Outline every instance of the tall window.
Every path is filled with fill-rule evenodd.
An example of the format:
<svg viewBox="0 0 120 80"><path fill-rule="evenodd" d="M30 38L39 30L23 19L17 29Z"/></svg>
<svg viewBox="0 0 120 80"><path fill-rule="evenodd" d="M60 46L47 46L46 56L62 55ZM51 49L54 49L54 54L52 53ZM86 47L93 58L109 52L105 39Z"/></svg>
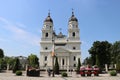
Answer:
<svg viewBox="0 0 120 80"><path fill-rule="evenodd" d="M75 67L76 67L76 64L72 65Z"/></svg>
<svg viewBox="0 0 120 80"><path fill-rule="evenodd" d="M47 57L46 55L44 60L47 61Z"/></svg>
<svg viewBox="0 0 120 80"><path fill-rule="evenodd" d="M75 62L76 58L75 55L73 59Z"/></svg>
<svg viewBox="0 0 120 80"><path fill-rule="evenodd" d="M47 65L47 63L45 63L44 66L45 68Z"/></svg>
<svg viewBox="0 0 120 80"><path fill-rule="evenodd" d="M64 65L64 59L62 59L62 65Z"/></svg>
<svg viewBox="0 0 120 80"><path fill-rule="evenodd" d="M72 36L75 37L75 32L74 33L73 31Z"/></svg>
<svg viewBox="0 0 120 80"><path fill-rule="evenodd" d="M46 32L45 37L48 37L48 33L47 34Z"/></svg>

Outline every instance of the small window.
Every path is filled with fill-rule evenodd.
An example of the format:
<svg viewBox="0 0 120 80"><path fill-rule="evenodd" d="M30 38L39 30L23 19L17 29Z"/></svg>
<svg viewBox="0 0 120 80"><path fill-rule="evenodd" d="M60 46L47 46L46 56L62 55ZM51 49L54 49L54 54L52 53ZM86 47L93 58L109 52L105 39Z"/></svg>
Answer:
<svg viewBox="0 0 120 80"><path fill-rule="evenodd" d="M64 65L64 59L62 59L62 65Z"/></svg>
<svg viewBox="0 0 120 80"><path fill-rule="evenodd" d="M47 34L46 32L45 37L48 37L48 33Z"/></svg>
<svg viewBox="0 0 120 80"><path fill-rule="evenodd" d="M73 47L73 50L77 49L75 48L77 47Z"/></svg>
<svg viewBox="0 0 120 80"><path fill-rule="evenodd" d="M75 32L74 33L73 31L72 36L75 37Z"/></svg>
<svg viewBox="0 0 120 80"><path fill-rule="evenodd" d="M45 61L47 61L47 56L45 56Z"/></svg>
<svg viewBox="0 0 120 80"><path fill-rule="evenodd" d="M75 61L76 59L75 55L73 60Z"/></svg>
<svg viewBox="0 0 120 80"><path fill-rule="evenodd" d="M73 23L72 25L73 29L75 25Z"/></svg>
<svg viewBox="0 0 120 80"><path fill-rule="evenodd" d="M49 27L52 28L52 26Z"/></svg>
<svg viewBox="0 0 120 80"><path fill-rule="evenodd" d="M78 27L76 24L76 29Z"/></svg>
<svg viewBox="0 0 120 80"><path fill-rule="evenodd" d="M75 67L76 67L76 64L72 65Z"/></svg>
<svg viewBox="0 0 120 80"><path fill-rule="evenodd" d="M49 48L45 47L45 51L46 50Z"/></svg>
<svg viewBox="0 0 120 80"><path fill-rule="evenodd" d="M48 65L45 63L44 66L45 67Z"/></svg>

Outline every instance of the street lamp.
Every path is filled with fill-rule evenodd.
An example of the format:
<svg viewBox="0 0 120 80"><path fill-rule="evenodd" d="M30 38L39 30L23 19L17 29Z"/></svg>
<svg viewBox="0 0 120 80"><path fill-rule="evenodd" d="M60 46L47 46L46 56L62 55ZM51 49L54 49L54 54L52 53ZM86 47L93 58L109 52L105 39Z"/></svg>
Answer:
<svg viewBox="0 0 120 80"><path fill-rule="evenodd" d="M52 53L52 68L53 70L52 77L54 77L54 63L55 51L55 32L53 32L52 37L53 48Z"/></svg>

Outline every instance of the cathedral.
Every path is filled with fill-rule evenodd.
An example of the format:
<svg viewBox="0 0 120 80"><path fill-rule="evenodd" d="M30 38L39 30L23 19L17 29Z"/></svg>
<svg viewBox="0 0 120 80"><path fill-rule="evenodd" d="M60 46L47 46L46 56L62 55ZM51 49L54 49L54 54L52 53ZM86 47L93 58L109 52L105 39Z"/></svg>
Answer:
<svg viewBox="0 0 120 80"><path fill-rule="evenodd" d="M53 69L53 61L54 61L55 64L55 59L52 61L53 57L51 53L52 53L53 49L54 50L54 54L56 58L57 57L60 71L61 70L67 70L76 69L78 61L78 58L82 59L81 58L81 51L80 47L81 45L80 36L80 32L78 23L78 19L75 16L73 11L72 10L72 14L68 21L68 33L67 35L63 35L62 31L61 33L60 31L59 34L56 34L54 30L53 21L53 20L50 15L50 13L48 13L48 15L46 19L44 21L42 29L42 35L40 43L40 69L46 70L48 68Z"/></svg>

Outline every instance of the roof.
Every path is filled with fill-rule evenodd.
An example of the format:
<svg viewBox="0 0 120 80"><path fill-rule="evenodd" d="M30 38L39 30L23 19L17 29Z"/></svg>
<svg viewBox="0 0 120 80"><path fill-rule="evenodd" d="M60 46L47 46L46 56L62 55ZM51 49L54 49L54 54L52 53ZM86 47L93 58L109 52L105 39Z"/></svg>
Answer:
<svg viewBox="0 0 120 80"><path fill-rule="evenodd" d="M53 24L53 21L51 17L50 18L50 13L48 13L48 15L46 19L45 18L44 22L52 22Z"/></svg>
<svg viewBox="0 0 120 80"><path fill-rule="evenodd" d="M70 17L69 22L72 21L76 21L77 22L78 21L76 17L74 16L74 12L72 12L72 16Z"/></svg>

